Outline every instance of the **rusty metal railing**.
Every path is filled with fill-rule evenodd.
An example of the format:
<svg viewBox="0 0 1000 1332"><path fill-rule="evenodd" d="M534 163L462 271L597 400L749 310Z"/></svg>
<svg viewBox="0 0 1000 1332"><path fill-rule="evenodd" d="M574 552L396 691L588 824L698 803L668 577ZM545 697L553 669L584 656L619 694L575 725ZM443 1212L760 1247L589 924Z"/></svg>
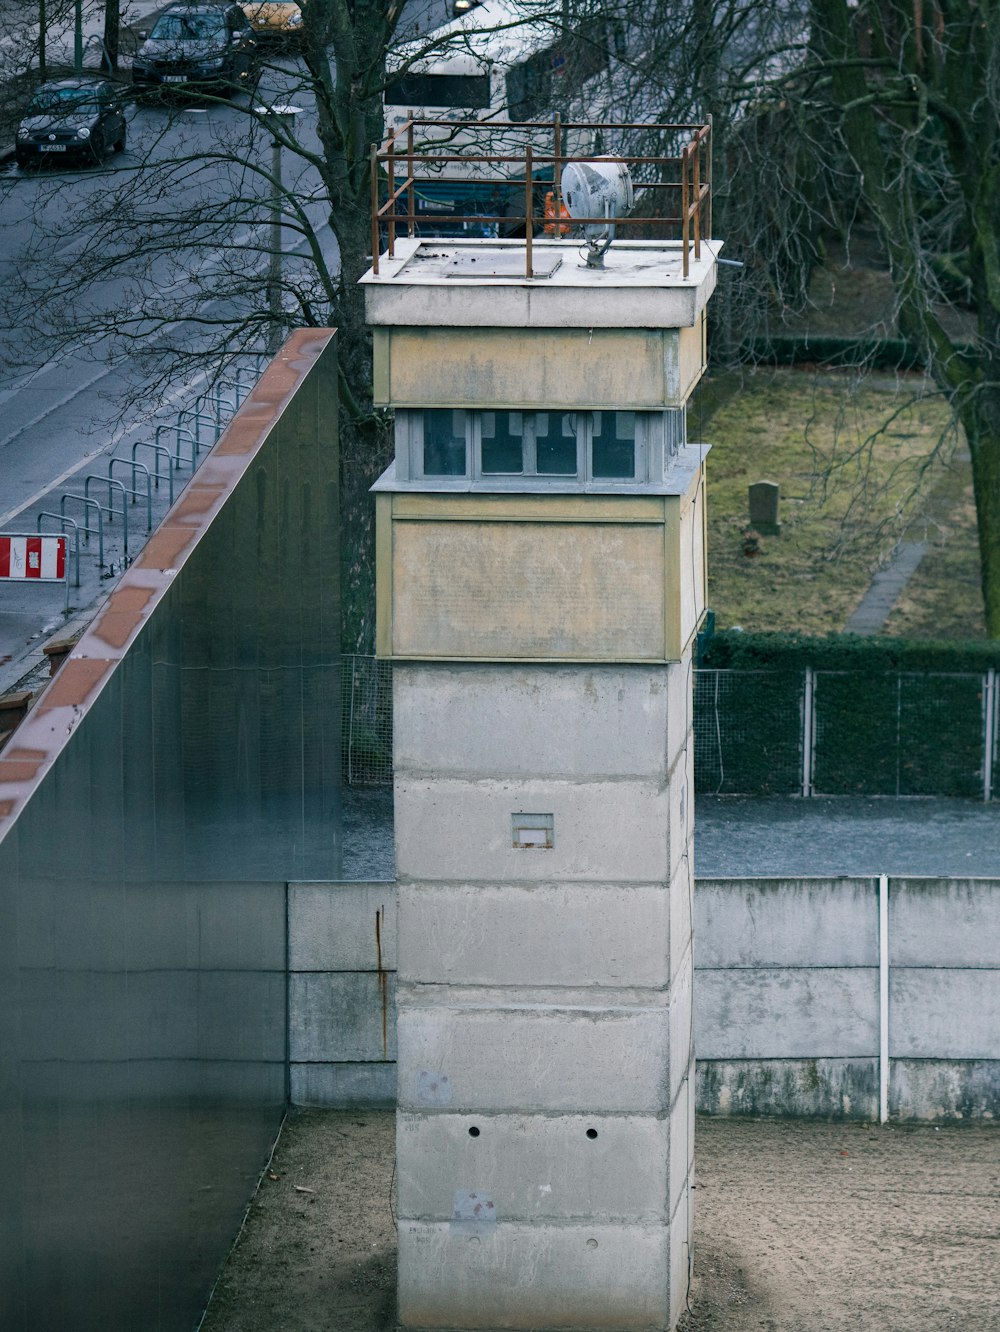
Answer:
<svg viewBox="0 0 1000 1332"><path fill-rule="evenodd" d="M606 223L606 217L568 219L561 208L560 169L571 162L625 162L633 176L637 204L627 216L613 219L615 227L626 235L640 233L643 228L674 228L681 252L683 277L689 277L690 257L700 258L702 241L711 236L711 124L665 124L562 121L558 115L545 122L498 122L410 119L392 133L381 147L372 146L370 155L372 267L377 276L383 234L388 258L394 257L398 230L412 237L427 219L417 214L417 191L422 181L456 185L456 192L473 184L489 183L508 191L512 199L523 190L524 212L446 214L448 227L490 224L524 231L525 277L534 277L532 248L537 225L557 236L588 223ZM641 143L656 139L672 141L675 152L658 154L602 151L567 153L567 141ZM505 138L523 136L524 146L519 152L477 152L482 143ZM537 206L535 191L547 186L552 196L551 212ZM656 209L658 199L670 199L669 190L679 202L676 213ZM638 209L645 197L654 210ZM448 137L434 139L444 130Z"/></svg>

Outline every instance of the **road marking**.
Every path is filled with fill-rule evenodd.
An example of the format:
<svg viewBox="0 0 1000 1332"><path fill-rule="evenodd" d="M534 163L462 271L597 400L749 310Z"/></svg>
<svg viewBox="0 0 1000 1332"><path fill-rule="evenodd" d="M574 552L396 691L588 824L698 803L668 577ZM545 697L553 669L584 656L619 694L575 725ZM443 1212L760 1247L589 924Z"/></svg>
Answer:
<svg viewBox="0 0 1000 1332"><path fill-rule="evenodd" d="M148 420L141 420L120 431L102 448L92 451L61 474L50 481L22 504L0 515L0 527L5 526L19 515L66 481L94 458L114 452L122 441L149 425ZM179 398L188 394L208 377L208 372L202 371L191 380L187 381L164 399L160 405L160 410L170 406Z"/></svg>

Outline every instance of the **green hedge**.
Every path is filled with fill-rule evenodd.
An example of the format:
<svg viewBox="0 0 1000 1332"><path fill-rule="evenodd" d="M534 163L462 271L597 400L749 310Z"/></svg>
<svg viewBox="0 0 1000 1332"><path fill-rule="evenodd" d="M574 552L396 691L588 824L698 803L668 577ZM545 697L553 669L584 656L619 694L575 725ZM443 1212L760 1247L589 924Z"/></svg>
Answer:
<svg viewBox="0 0 1000 1332"><path fill-rule="evenodd" d="M740 346L740 360L777 365L817 364L834 368L861 366L881 370L914 370L922 367L925 359L918 347L903 338L878 338L820 334L777 333L745 340ZM959 355L972 355L971 344L959 343Z"/></svg>
<svg viewBox="0 0 1000 1332"><path fill-rule="evenodd" d="M695 694L696 783L698 791L739 794L789 794L801 789L804 671L815 670L813 788L822 794L981 796L983 787L983 675L990 668L1000 668L1000 642L938 643L844 635L816 638L792 634L748 634L730 631L717 634L703 648Z"/></svg>
<svg viewBox="0 0 1000 1332"><path fill-rule="evenodd" d="M699 665L709 668L744 670L800 670L810 667L817 670L844 670L874 672L938 672L947 673L982 672L992 667L1000 669L1000 640L982 640L963 642L943 642L840 634L818 637L792 633L748 633L726 630L716 632L705 645Z"/></svg>

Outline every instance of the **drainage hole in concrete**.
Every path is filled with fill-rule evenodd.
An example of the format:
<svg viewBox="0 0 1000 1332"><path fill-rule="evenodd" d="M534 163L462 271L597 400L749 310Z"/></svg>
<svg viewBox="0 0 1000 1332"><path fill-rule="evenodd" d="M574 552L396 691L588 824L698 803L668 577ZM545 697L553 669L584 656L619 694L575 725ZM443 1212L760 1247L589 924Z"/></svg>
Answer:
<svg viewBox="0 0 1000 1332"><path fill-rule="evenodd" d="M469 1127L468 1131L469 1135L474 1138L480 1136L480 1128L474 1125Z"/></svg>
<svg viewBox="0 0 1000 1332"><path fill-rule="evenodd" d="M598 1136L598 1132L595 1128L590 1128L586 1130L586 1137L591 1140L595 1140Z"/></svg>

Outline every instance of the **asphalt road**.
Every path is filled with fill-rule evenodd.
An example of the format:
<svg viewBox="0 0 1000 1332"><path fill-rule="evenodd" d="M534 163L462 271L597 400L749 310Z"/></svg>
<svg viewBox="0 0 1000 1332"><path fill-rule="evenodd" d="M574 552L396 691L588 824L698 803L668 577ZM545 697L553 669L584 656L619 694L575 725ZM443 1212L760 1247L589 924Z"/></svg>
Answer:
<svg viewBox="0 0 1000 1332"><path fill-rule="evenodd" d="M239 94L232 104L178 100L130 111L127 150L94 169L49 169L25 174L9 163L0 174L0 290L10 291L18 274L42 294L60 269L103 244L104 236L94 214L111 191L147 172L149 163L171 170L169 193L152 206L165 216L201 204L206 221L201 230L174 236L147 260L119 265L78 297L99 313L148 307L163 312L167 327L149 328L149 340L197 351L206 336L202 320L228 320L259 295L232 275L263 271L267 238L266 179L253 168L271 165L271 139L263 128L249 133L248 94ZM18 320L3 320L0 335L0 531L35 532L38 511L54 511L62 490L80 491L85 473L106 470L109 455L128 456L135 439L153 439L157 424L168 423L202 391L213 367L190 370L153 397L144 391L150 370L107 337L65 338L43 347L36 338L41 316L30 310ZM63 588L0 584L0 687L10 686L17 662L36 640L61 625ZM298 82L294 60L264 69L256 101L300 106L297 133L307 147L315 146L313 105ZM283 178L303 200L318 192L318 173L284 153ZM338 263L336 247L320 201L307 206L333 271ZM212 203L236 196L247 206L220 227ZM96 573L88 587L72 593L72 605L81 607L107 584ZM288 234L283 246L292 253L298 239ZM62 312L71 322L75 312L68 301ZM139 211L129 224L142 224Z"/></svg>
<svg viewBox="0 0 1000 1332"><path fill-rule="evenodd" d="M150 308L163 312L166 327L149 326L145 345L168 344L199 353L211 321L226 321L261 298L259 280L267 244L265 171L271 166L271 137L262 127L250 133L249 95L240 93L231 104L183 98L129 111L128 150L92 169L19 172L12 163L0 167L0 293L10 290L19 275L41 299L16 319L0 319L0 532L35 532L39 511L57 512L62 492L80 493L85 474L106 471L109 456L128 457L135 440L153 440L156 427L176 420L178 410L191 405L213 370L211 364L197 365L154 396L146 391L150 370L107 337L63 337L44 347L35 338L56 271L115 239L95 217L103 199L124 184L150 175L147 164L170 171L169 185L155 202L155 211L168 217L196 204L203 208L203 225L175 235L146 261L117 264L85 291L71 291L61 312L70 328L79 301L104 312ZM0 585L0 690L10 687L38 642L63 624L63 587ZM317 147L314 99L301 83L296 58L267 55L254 104L297 106L296 135L306 149ZM286 151L281 162L284 182L304 204L332 273L340 262L313 166ZM108 585L108 568L120 568L124 555L120 533L109 530L106 569L91 568L70 603L78 611L92 603ZM447 0L409 0L400 25L401 36L433 28L450 17ZM304 242L288 229L283 240L285 273L293 274ZM141 205L128 217L138 242L146 234ZM247 201L220 226L221 202L236 198ZM258 274L257 291L247 293L246 271ZM157 492L156 522L165 508L165 490ZM137 0L144 15L164 6ZM134 555L139 532L133 531L130 553Z"/></svg>

